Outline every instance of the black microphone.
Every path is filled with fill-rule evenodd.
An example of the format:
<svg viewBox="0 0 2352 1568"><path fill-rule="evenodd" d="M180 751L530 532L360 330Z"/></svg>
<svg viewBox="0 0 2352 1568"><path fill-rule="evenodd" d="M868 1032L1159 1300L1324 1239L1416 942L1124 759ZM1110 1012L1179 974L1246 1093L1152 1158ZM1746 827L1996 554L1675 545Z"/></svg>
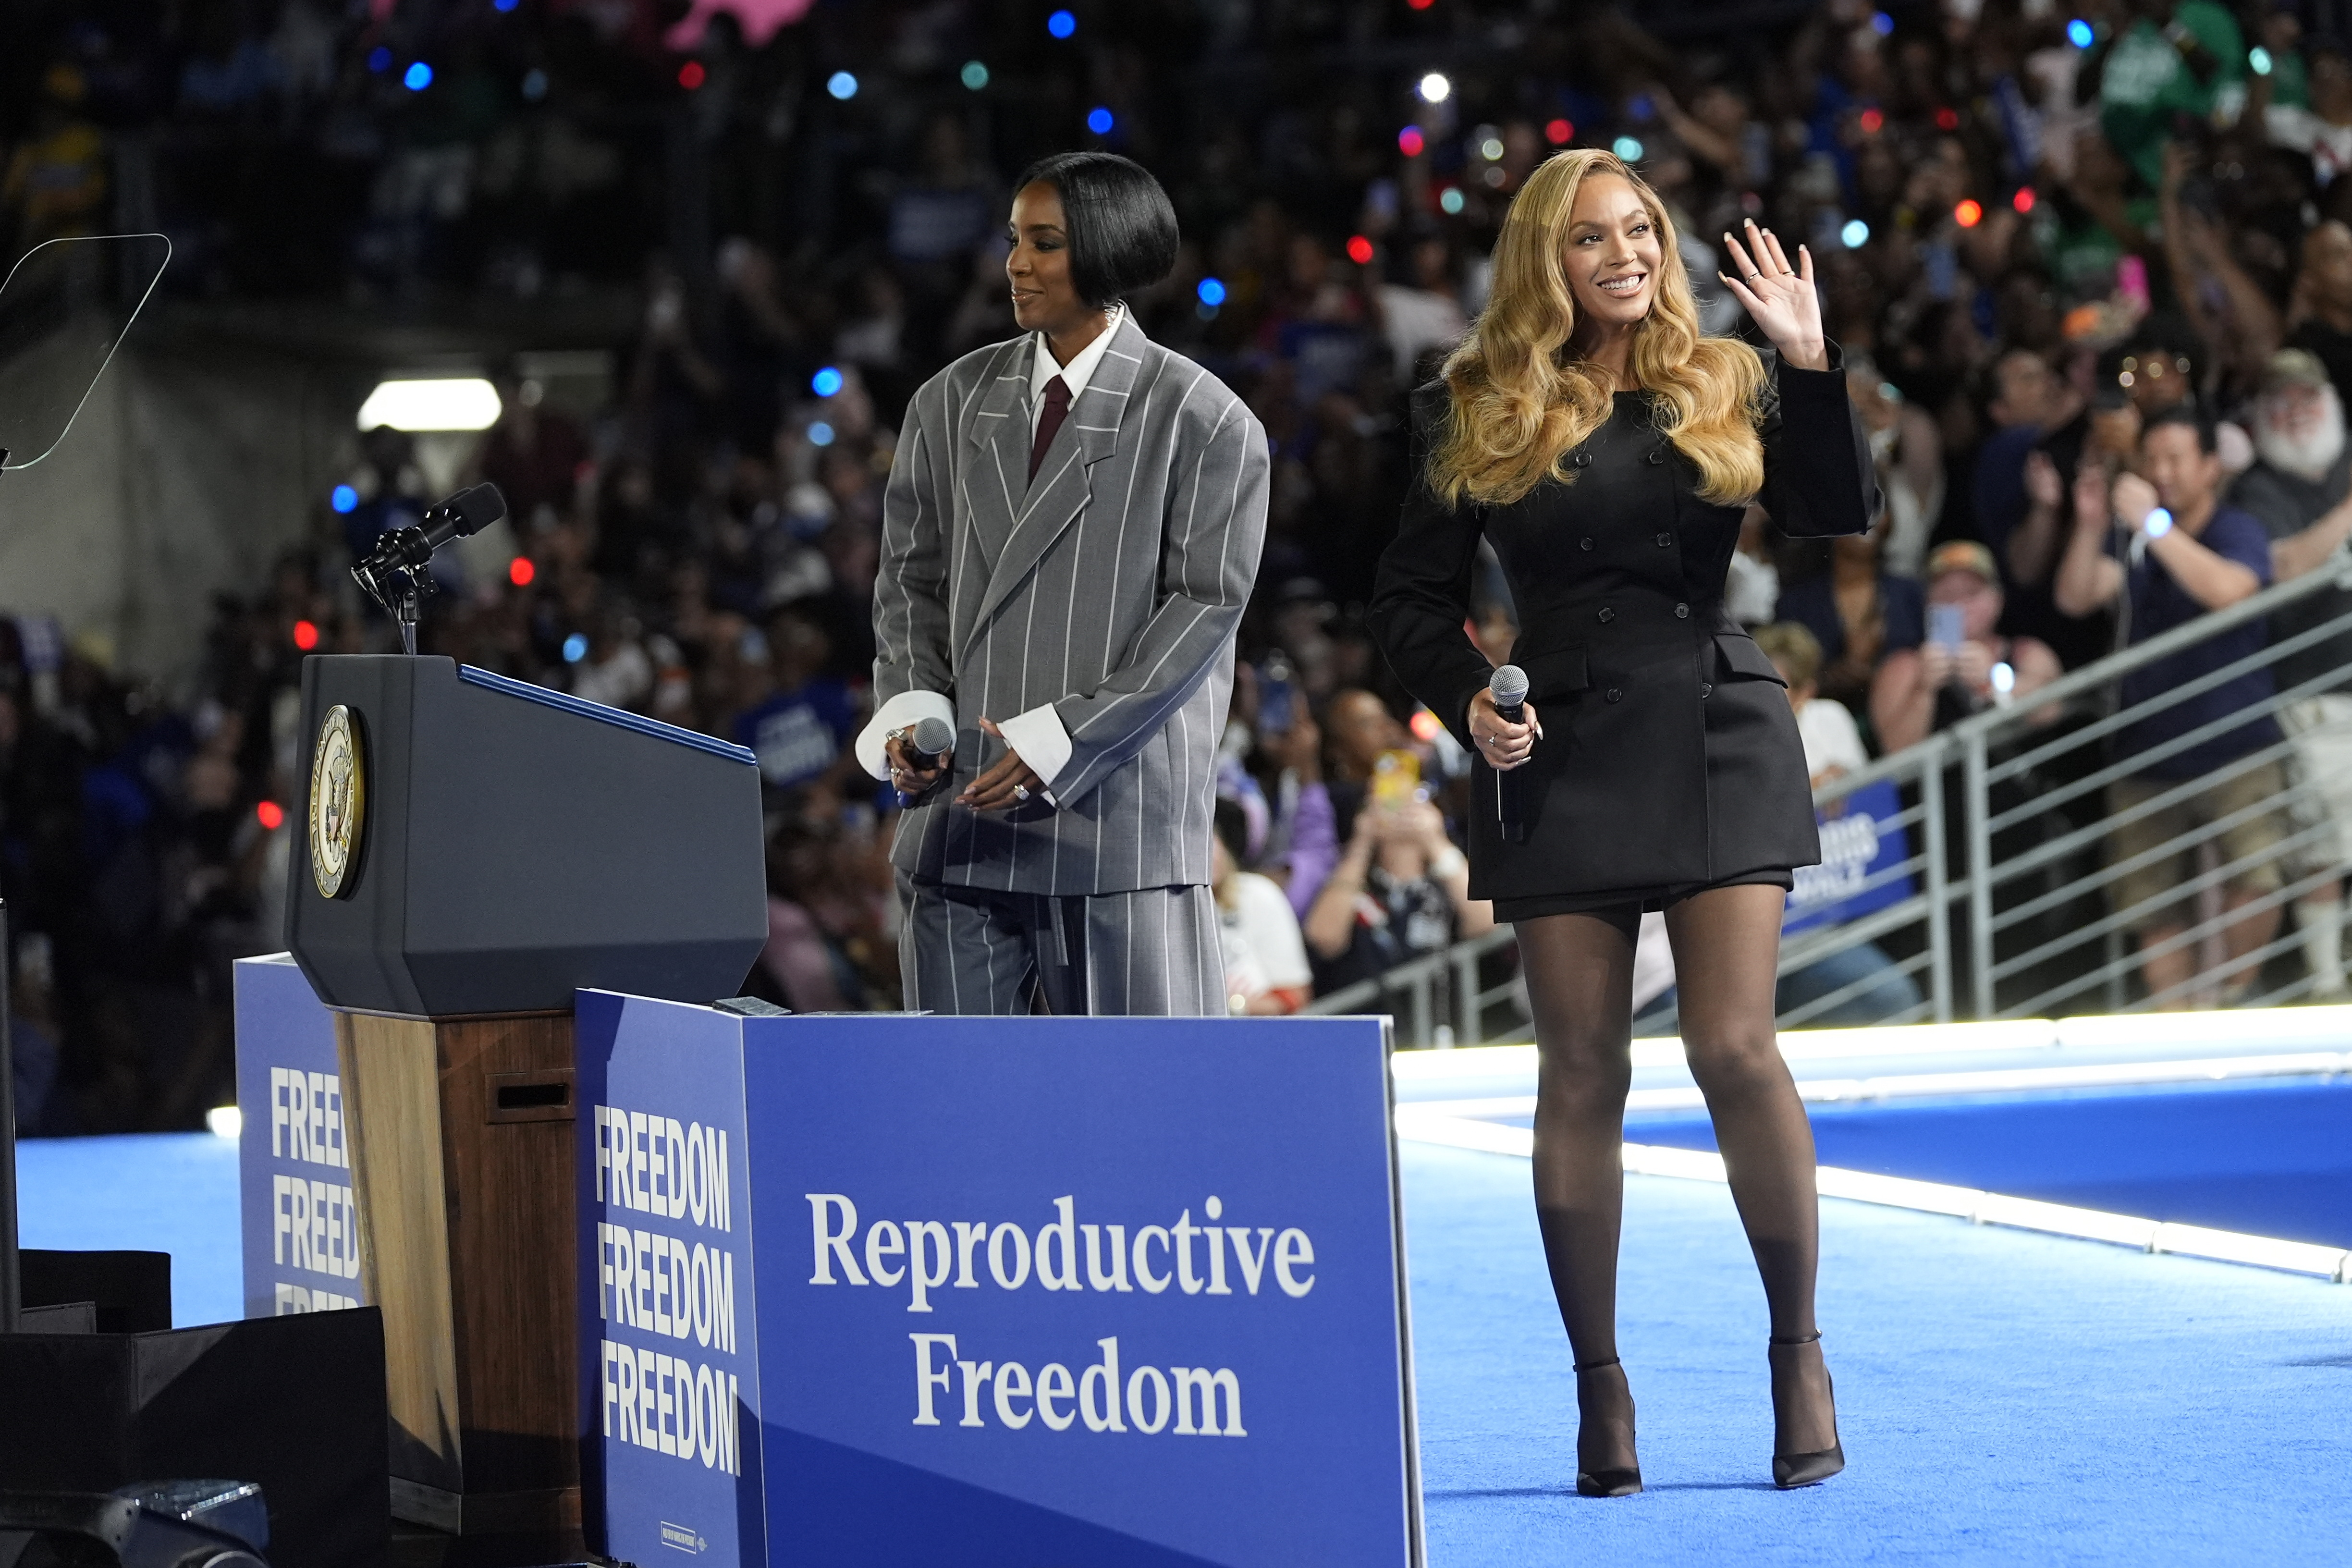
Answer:
<svg viewBox="0 0 2352 1568"><path fill-rule="evenodd" d="M919 770L928 771L939 767L943 757L955 747L954 729L945 721L934 717L921 719L915 726L906 744L910 762Z"/></svg>
<svg viewBox="0 0 2352 1568"><path fill-rule="evenodd" d="M1496 668L1488 688L1499 719L1515 725L1524 722L1524 701L1530 684L1525 672L1514 664ZM1526 838L1520 784L1517 770L1496 772L1497 817L1501 838L1507 842L1522 842Z"/></svg>
<svg viewBox="0 0 2352 1568"><path fill-rule="evenodd" d="M469 537L506 515L506 503L495 485L486 482L456 494L427 510L419 524L382 533L365 559L352 567L353 579L373 597L391 611L402 597L404 587L422 591L426 584L415 575L425 568L436 550L457 537ZM407 584L395 581L404 573L411 579Z"/></svg>

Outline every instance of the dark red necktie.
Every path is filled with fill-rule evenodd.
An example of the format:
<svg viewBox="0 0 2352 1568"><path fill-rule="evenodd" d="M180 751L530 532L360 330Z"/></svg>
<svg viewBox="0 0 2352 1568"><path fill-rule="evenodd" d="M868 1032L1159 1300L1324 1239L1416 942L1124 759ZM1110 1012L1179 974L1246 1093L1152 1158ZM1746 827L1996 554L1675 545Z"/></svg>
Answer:
<svg viewBox="0 0 2352 1568"><path fill-rule="evenodd" d="M1048 382L1045 391L1045 403L1034 440L1029 468L1029 477L1033 481L1045 454L1066 416L1071 404L1071 394L1064 379L1057 374Z"/></svg>

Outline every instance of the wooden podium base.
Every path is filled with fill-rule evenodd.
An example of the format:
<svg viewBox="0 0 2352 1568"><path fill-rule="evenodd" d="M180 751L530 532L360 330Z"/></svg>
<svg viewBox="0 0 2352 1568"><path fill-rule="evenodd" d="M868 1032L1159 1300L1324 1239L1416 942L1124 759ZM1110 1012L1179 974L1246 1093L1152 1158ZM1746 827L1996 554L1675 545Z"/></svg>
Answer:
<svg viewBox="0 0 2352 1568"><path fill-rule="evenodd" d="M383 1311L394 1517L453 1537L446 1561L486 1567L576 1560L582 1555L577 1379L573 1020L569 1013L429 1019L341 1011L334 1014L346 1133L359 1217L364 1298Z"/></svg>

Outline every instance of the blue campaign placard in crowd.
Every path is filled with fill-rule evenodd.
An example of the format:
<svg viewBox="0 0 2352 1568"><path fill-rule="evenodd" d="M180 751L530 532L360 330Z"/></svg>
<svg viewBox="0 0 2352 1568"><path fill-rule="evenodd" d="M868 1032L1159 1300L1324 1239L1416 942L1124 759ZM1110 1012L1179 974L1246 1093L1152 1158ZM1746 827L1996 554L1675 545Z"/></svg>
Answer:
<svg viewBox="0 0 2352 1568"><path fill-rule="evenodd" d="M1912 896L1910 875L1887 875L1909 858L1907 834L1899 822L1902 807L1896 784L1890 779L1863 785L1843 797L1838 814L1817 813L1822 856L1820 865L1796 868L1783 928L1784 934L1850 921Z"/></svg>
<svg viewBox="0 0 2352 1568"><path fill-rule="evenodd" d="M289 954L237 960L234 966L237 1089L242 1125L238 1150L245 1314L247 1318L354 1307L362 1301L359 1225L353 1196L333 1018Z"/></svg>
<svg viewBox="0 0 2352 1568"><path fill-rule="evenodd" d="M1420 1563L1418 1484L1383 1027L1377 1020L969 1019L890 1016L735 1017L700 1008L583 994L580 1069L604 1120L583 1119L583 1195L603 1184L597 1227L627 1226L635 1313L646 1309L646 1257L667 1258L670 1300L685 1290L695 1332L654 1368L656 1420L648 1427L644 1353L664 1341L612 1318L612 1229L596 1230L582 1293L628 1352L583 1354L604 1470L589 1503L608 1554L645 1563L678 1550L740 1563L1257 1564ZM693 1203L698 1170L711 1211L719 1179L692 1155L697 1123L740 1160L723 1234L667 1219L669 1243L638 1244L643 1210L613 1208L616 1169ZM722 1367L700 1333L707 1295L694 1245L733 1254L734 1353L723 1364L732 1412L703 1399L703 1366ZM604 1368L635 1361L634 1426ZM663 1386L692 1413L660 1418Z"/></svg>

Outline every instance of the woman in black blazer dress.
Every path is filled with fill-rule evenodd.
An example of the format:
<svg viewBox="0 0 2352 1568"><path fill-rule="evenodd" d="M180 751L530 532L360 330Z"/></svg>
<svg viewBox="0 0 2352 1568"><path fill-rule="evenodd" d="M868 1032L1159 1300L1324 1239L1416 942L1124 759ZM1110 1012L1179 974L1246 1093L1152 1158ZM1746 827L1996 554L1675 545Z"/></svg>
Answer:
<svg viewBox="0 0 2352 1568"><path fill-rule="evenodd" d="M1664 910L1675 957L1685 1051L1707 1103L1769 1300L1777 1484L1811 1485L1843 1465L1812 1308L1818 1217L1810 1125L1775 1040L1773 999L1780 924L1792 868L1820 859L1802 744L1775 668L1723 607L1727 569L1750 495L1796 536L1861 532L1877 508L1869 450L1821 324L1809 254L1794 268L1768 231L1724 239L1738 277L1724 278L1776 347L1772 363L1736 342L1702 339L1668 215L1639 176L1607 153L1580 149L1549 160L1517 197L1496 243L1495 294L1470 338L1413 404L1417 480L1380 572L1370 621L1396 672L1476 756L1476 800L1494 802L1497 771L1519 770L1526 840L1504 846L1489 803L1471 824L1472 892L1516 924L1541 1051L1534 1156L1538 1223L1579 1374L1579 1491L1618 1496L1640 1490L1632 1396L1616 1352L1614 1300L1634 927L1644 910ZM1492 670L1463 629L1480 537L1499 554L1524 628L1512 655L1531 683L1522 724L1505 723L1486 689Z"/></svg>

